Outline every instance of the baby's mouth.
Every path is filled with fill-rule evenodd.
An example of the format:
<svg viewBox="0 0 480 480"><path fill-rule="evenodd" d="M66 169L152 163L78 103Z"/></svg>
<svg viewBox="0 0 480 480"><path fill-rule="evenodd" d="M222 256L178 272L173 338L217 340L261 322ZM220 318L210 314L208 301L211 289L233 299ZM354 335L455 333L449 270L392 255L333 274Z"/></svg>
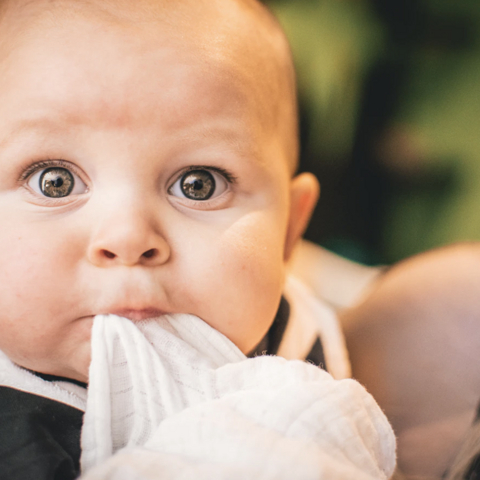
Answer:
<svg viewBox="0 0 480 480"><path fill-rule="evenodd" d="M165 314L167 312L154 308L133 309L125 308L109 311L109 313L129 319L133 321L138 321L145 320L151 318L155 318Z"/></svg>

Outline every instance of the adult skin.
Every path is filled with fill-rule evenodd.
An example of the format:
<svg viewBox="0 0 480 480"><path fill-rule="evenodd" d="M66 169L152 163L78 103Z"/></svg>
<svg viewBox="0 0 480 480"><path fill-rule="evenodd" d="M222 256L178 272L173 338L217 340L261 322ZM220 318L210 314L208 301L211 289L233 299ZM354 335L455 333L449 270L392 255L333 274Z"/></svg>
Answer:
<svg viewBox="0 0 480 480"><path fill-rule="evenodd" d="M480 397L480 371L478 367L478 354L480 347L480 246L476 244L460 244L413 257L393 267L377 280L370 295L359 305L343 313L342 322L345 328L353 374L374 396L389 418L398 438L398 466L408 478L440 478L452 462L473 419Z"/></svg>

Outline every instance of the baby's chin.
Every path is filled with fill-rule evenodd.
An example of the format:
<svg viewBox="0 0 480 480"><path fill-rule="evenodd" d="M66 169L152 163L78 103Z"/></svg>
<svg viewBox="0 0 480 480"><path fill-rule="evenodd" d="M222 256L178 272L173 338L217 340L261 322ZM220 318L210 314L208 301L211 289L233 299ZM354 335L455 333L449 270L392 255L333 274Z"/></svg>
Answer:
<svg viewBox="0 0 480 480"><path fill-rule="evenodd" d="M64 373L59 375L68 378L88 384L89 369L91 361L91 340L83 342L82 346L75 351L73 358L68 359L68 362L65 363Z"/></svg>
<svg viewBox="0 0 480 480"><path fill-rule="evenodd" d="M73 370L65 375L64 376L73 380L79 381L83 383L88 384L89 367L91 360L90 348L88 354L84 360L82 360L80 365L76 366L75 370Z"/></svg>
<svg viewBox="0 0 480 480"><path fill-rule="evenodd" d="M66 350L66 354L62 353L55 360L52 370L55 373L45 372L50 374L78 381L87 384L88 382L89 369L91 361L91 329L93 322L93 316L92 318L83 322L86 328L78 342L75 342L74 348Z"/></svg>
<svg viewBox="0 0 480 480"><path fill-rule="evenodd" d="M39 373L56 376L77 381L83 383L88 384L88 380L89 368L91 360L91 346L89 344L84 347L85 352L75 352L75 361L72 362L71 358L63 364L50 368L42 369L45 371L40 371Z"/></svg>
<svg viewBox="0 0 480 480"><path fill-rule="evenodd" d="M56 377L60 377L60 379L73 380L83 383L88 384L88 374L90 362L90 351L87 356L80 361L72 365L70 361L63 363L57 361L54 365L50 362L43 362L36 360L25 361L10 357L11 361L18 366L36 374L45 375Z"/></svg>
<svg viewBox="0 0 480 480"><path fill-rule="evenodd" d="M88 377L91 360L91 340L85 340L67 355L58 355L56 358L47 360L45 362L37 361L32 362L27 365L20 363L20 366L39 373L73 380L83 383L88 384Z"/></svg>

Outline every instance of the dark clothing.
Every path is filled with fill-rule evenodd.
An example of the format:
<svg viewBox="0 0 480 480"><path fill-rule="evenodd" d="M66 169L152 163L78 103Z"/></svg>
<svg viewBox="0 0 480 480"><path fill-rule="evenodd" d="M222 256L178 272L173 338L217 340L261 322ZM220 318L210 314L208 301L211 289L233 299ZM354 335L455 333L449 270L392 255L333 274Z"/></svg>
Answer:
<svg viewBox="0 0 480 480"><path fill-rule="evenodd" d="M472 461L464 477L464 480L480 480L480 453L479 452L475 458ZM474 426L472 427L472 431L478 431L477 427L480 421L480 404L477 409L477 413L476 418L474 422Z"/></svg>
<svg viewBox="0 0 480 480"><path fill-rule="evenodd" d="M250 357L261 355L276 355L279 348L285 332L290 314L290 306L287 300L282 296L281 300L275 319L266 335L252 351L247 355ZM326 363L321 339L318 336L305 360L328 371Z"/></svg>
<svg viewBox="0 0 480 480"><path fill-rule="evenodd" d="M53 400L7 387L0 387L0 479L5 480L72 480L78 477L80 472L79 462L80 456L80 435L82 424L83 412L75 408Z"/></svg>
<svg viewBox="0 0 480 480"><path fill-rule="evenodd" d="M480 457L476 457L473 462L468 471L465 477L465 480L480 480Z"/></svg>

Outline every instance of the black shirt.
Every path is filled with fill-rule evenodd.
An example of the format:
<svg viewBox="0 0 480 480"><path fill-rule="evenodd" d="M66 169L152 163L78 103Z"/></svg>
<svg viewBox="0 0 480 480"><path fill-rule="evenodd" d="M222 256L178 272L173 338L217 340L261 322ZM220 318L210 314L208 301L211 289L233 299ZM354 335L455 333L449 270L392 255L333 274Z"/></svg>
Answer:
<svg viewBox="0 0 480 480"><path fill-rule="evenodd" d="M83 415L82 411L54 400L0 385L0 479L5 480L72 480L78 477L80 473L79 461L80 457L80 437Z"/></svg>

